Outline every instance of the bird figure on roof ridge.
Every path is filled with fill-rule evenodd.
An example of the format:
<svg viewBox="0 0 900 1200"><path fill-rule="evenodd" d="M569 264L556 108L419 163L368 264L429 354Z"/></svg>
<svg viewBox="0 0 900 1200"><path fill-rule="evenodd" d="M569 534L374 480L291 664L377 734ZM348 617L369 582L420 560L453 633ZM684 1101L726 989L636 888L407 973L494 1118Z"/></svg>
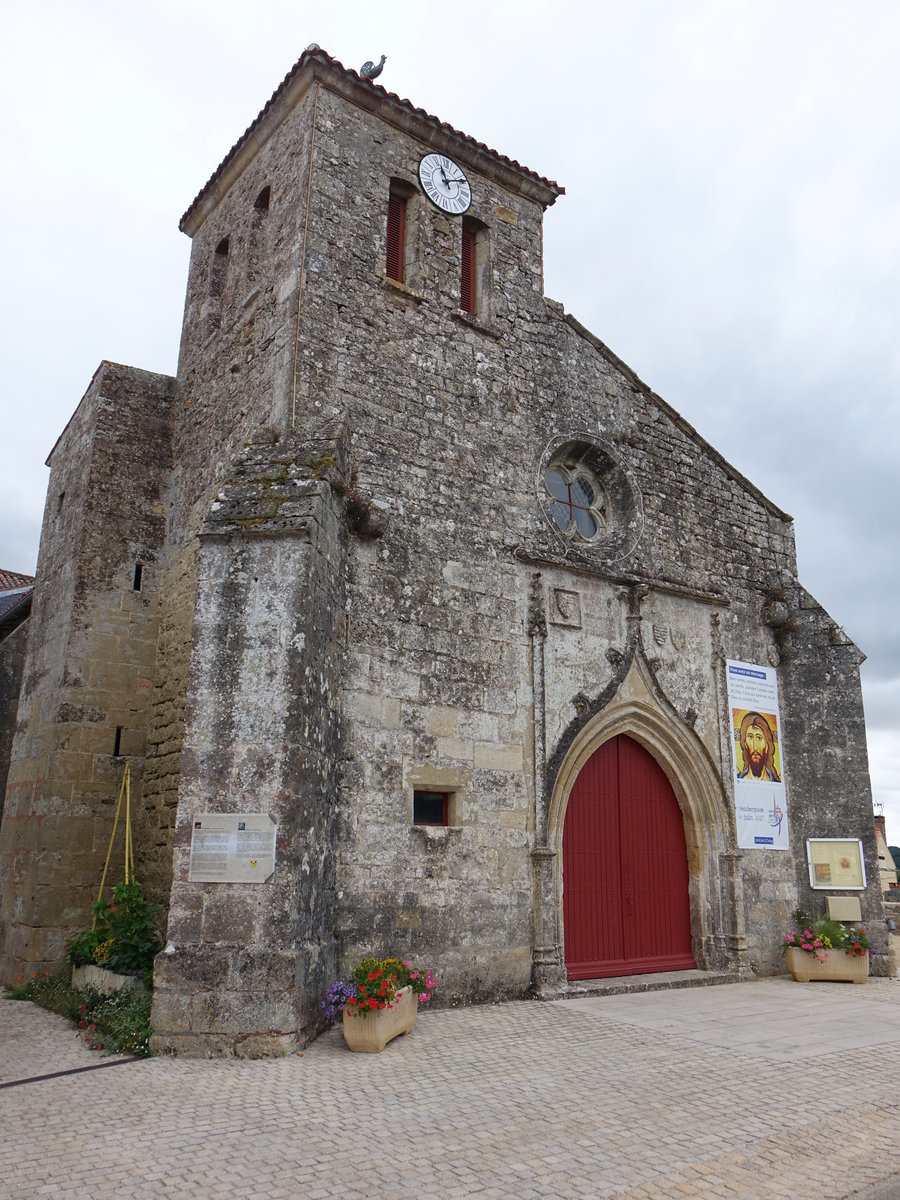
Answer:
<svg viewBox="0 0 900 1200"><path fill-rule="evenodd" d="M379 64L376 64L372 61L365 62L361 68L359 74L363 78L372 80L381 74L387 56L382 53Z"/></svg>

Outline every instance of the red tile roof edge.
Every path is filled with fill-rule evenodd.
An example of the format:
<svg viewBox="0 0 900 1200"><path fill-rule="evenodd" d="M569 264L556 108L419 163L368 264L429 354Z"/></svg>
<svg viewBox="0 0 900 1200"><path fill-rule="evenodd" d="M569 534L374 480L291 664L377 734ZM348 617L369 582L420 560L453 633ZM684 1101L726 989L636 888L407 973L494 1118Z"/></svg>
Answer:
<svg viewBox="0 0 900 1200"><path fill-rule="evenodd" d="M35 580L33 576L6 570L0 569L0 591L10 591L28 587L34 584Z"/></svg>
<svg viewBox="0 0 900 1200"><path fill-rule="evenodd" d="M179 229L183 231L190 214L212 187L229 162L258 127L267 113L309 59L316 58L354 81L370 87L391 103L435 126L443 132L459 138L475 149L547 188L555 194L549 203L553 203L557 196L565 194L565 188L554 181L546 178L427 112L370 80L365 79L355 71L347 68L321 48L314 46L306 49L275 91L255 119L231 148L186 210L179 223Z"/></svg>

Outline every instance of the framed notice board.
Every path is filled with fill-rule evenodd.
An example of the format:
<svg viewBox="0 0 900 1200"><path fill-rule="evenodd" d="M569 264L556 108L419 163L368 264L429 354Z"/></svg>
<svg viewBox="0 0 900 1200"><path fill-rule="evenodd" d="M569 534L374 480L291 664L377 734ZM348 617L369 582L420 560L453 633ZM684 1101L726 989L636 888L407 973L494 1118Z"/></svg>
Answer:
<svg viewBox="0 0 900 1200"><path fill-rule="evenodd" d="M820 838L807 840L807 853L811 888L823 890L863 890L866 886L866 876L861 839Z"/></svg>

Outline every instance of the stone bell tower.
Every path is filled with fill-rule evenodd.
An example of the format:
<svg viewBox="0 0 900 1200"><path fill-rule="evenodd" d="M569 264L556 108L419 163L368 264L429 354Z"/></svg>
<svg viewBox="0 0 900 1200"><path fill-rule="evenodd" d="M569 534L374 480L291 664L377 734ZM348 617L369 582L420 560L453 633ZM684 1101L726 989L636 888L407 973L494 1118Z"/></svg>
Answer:
<svg viewBox="0 0 900 1200"><path fill-rule="evenodd" d="M168 953L157 962L154 1022L157 1048L193 1051L197 1047L259 1052L285 1047L316 1024L318 1000L338 969L348 918L343 882L356 819L341 794L357 768L346 738L356 719L354 626L370 603L364 590L351 595L396 535L387 533L407 490L436 466L444 445L424 446L458 388L470 386L474 357L524 315L541 312L541 213L561 189L418 111L318 52L307 52L189 209L181 223L193 242L179 376L181 392L174 437L179 477L170 495L169 528L198 532L172 548L172 589L187 579L194 593L184 742L180 763ZM270 813L279 826L275 880L258 888L191 882L188 863L196 814L237 808Z"/></svg>

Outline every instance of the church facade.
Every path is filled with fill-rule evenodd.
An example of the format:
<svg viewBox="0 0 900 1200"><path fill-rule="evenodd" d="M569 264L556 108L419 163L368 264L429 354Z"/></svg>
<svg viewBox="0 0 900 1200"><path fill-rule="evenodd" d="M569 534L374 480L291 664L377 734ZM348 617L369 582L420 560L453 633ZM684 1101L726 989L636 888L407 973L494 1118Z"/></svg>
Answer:
<svg viewBox="0 0 900 1200"><path fill-rule="evenodd" d="M859 840L867 879L856 888L864 920L883 920L856 648L798 581L792 522L591 333L542 292L542 215L564 189L309 48L181 219L192 249L177 379L103 362L53 452L24 679L0 836L0 971L4 980L61 958L66 937L85 924L100 876L124 762L132 769L139 879L168 914L167 947L155 963L153 1024L158 1051L273 1054L300 1044L319 1027L319 1000L343 967L366 952L411 956L436 970L444 1002L565 993L586 979L670 971L774 973L792 909L823 907L807 861L807 838ZM202 877L197 850L204 820L245 816L272 822L275 869L259 882ZM729 663L778 689L763 727L730 690ZM781 837L744 837L737 812L748 787L763 821Z"/></svg>

